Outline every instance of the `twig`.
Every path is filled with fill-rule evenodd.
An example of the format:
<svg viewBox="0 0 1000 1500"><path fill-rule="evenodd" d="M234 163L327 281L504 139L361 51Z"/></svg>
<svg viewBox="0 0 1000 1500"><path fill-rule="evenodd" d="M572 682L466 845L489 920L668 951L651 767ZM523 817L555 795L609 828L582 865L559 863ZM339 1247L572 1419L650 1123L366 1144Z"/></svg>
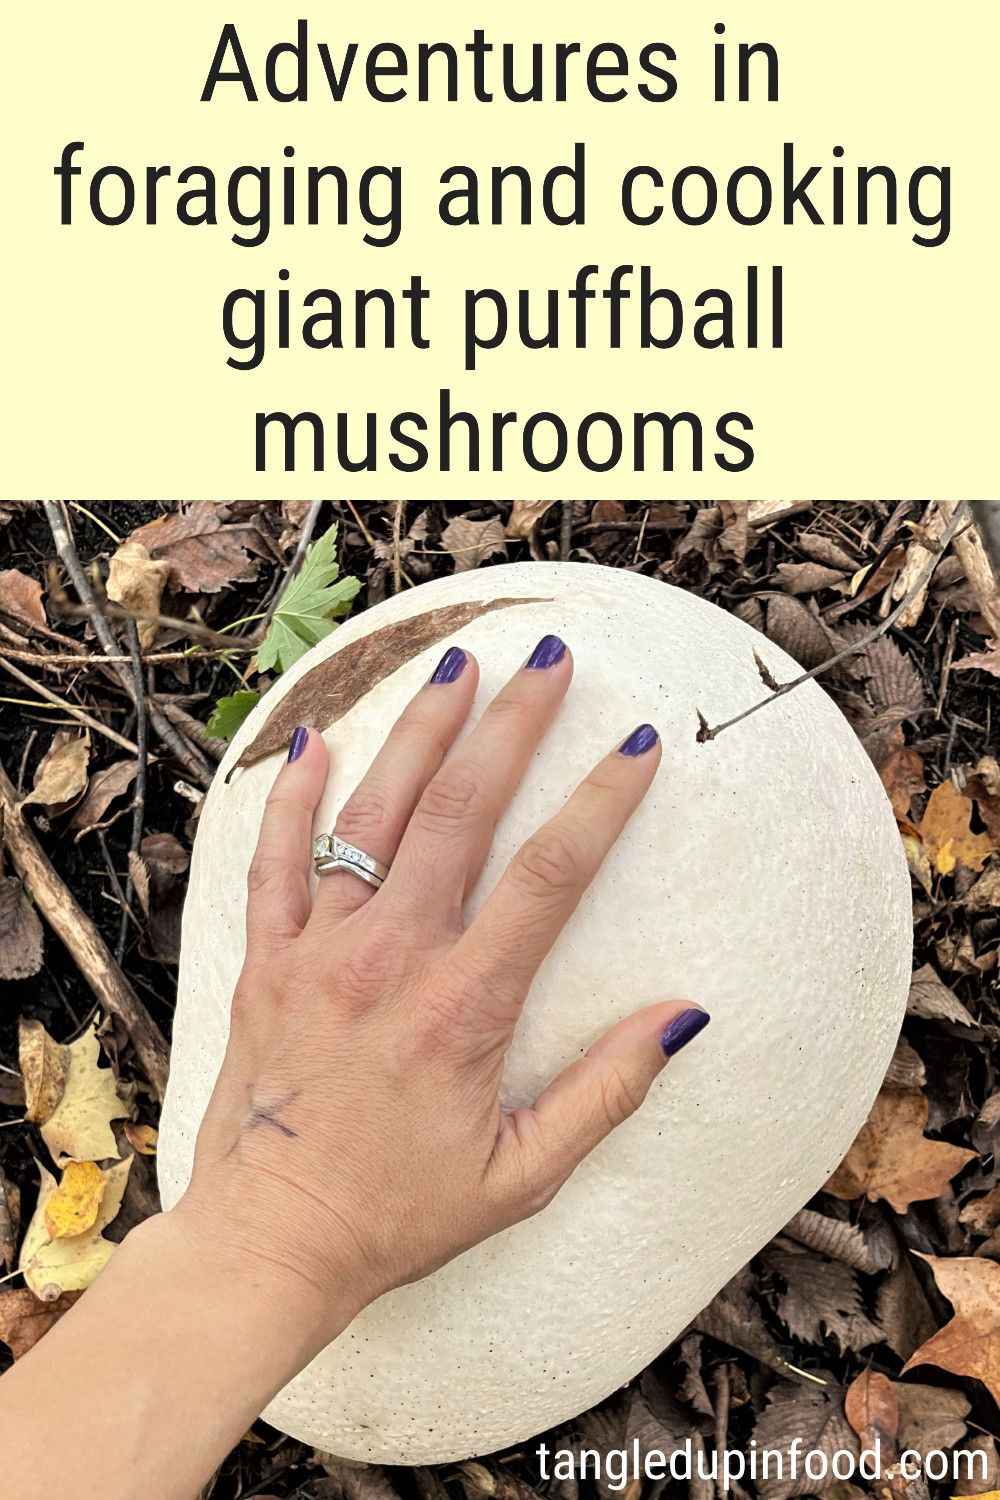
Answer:
<svg viewBox="0 0 1000 1500"><path fill-rule="evenodd" d="M101 613L102 618L123 622L130 621L155 623L158 628L170 629L223 651L234 653L255 650L260 643L261 631L254 632L252 637L239 637L215 630L194 620L166 615L156 612L126 609L113 601L105 599ZM67 600L59 603L59 613L69 618L92 618L89 609ZM104 656L87 656L87 660L104 660L111 663L126 664L131 658L119 649ZM158 653L150 653L150 659Z"/></svg>
<svg viewBox="0 0 1000 1500"><path fill-rule="evenodd" d="M716 1474L716 1484L717 1492L720 1497L725 1496L729 1488L729 1478L724 1458L727 1446L730 1406L730 1381L728 1365L724 1363L716 1369L714 1381L716 1395L715 1418L715 1444L718 1466Z"/></svg>
<svg viewBox="0 0 1000 1500"><path fill-rule="evenodd" d="M107 621L98 606L89 581L77 555L67 516L58 501L44 501L43 505L58 554L72 581L81 605L88 617L95 634L104 652L113 658L117 653L118 647ZM186 743L167 718L154 705L149 704L149 717L155 731L161 740L181 762L191 777L205 789L211 784L212 774L205 759ZM113 661L109 664L124 690L135 703L136 691L131 674L122 663Z"/></svg>
<svg viewBox="0 0 1000 1500"><path fill-rule="evenodd" d="M806 682L815 678L846 658L857 654L888 631L905 609L907 605L933 573L948 546L958 532L959 527L965 518L965 503L961 502L957 507L940 540L940 551L931 558L916 579L910 591L890 614L869 632L812 669L781 685L764 698L732 718L710 728L699 711L699 728L695 737L700 744L715 739L722 731L735 725Z"/></svg>
<svg viewBox="0 0 1000 1500"><path fill-rule="evenodd" d="M0 669L27 686L41 697L60 709L74 716L88 727L112 741L133 754L137 754L137 746L131 741L104 725L85 711L68 702L23 672L4 656L0 656Z"/></svg>
<svg viewBox="0 0 1000 1500"><path fill-rule="evenodd" d="M563 500L561 504L560 523L560 559L564 561L568 560L572 546L573 518L573 500Z"/></svg>
<svg viewBox="0 0 1000 1500"><path fill-rule="evenodd" d="M312 501L305 516L296 547L280 585L273 588L263 619L258 629L254 634L255 642L254 649L261 644L270 625L275 610L290 581L297 575L303 563L324 501Z"/></svg>
<svg viewBox="0 0 1000 1500"><path fill-rule="evenodd" d="M105 653L89 653L83 654L34 652L7 647L6 654L9 659L36 665L39 669L60 671L68 667L88 666L93 664L130 663L131 657L126 653L119 652L112 655ZM170 664L179 661L197 661L220 655L223 648L196 652L191 648L142 653L143 664L152 665ZM240 651L252 648L240 646Z"/></svg>
<svg viewBox="0 0 1000 1500"><path fill-rule="evenodd" d="M135 691L136 715L137 768L133 789L130 853L138 857L144 819L148 747L148 719L146 695L144 689L137 627L134 620L129 620L127 627ZM128 923L134 891L133 861L130 857L124 895L121 921L115 955L117 963L122 964L128 932Z"/></svg>
<svg viewBox="0 0 1000 1500"><path fill-rule="evenodd" d="M130 920L140 933L142 929L138 919L126 901L125 894L109 850L103 827L97 830L99 844L105 864L115 890L125 921Z"/></svg>
<svg viewBox="0 0 1000 1500"><path fill-rule="evenodd" d="M194 744L216 763L222 759L228 749L228 743L208 734L206 725L186 711L181 704L161 695L155 695L157 704L176 727Z"/></svg>
<svg viewBox="0 0 1000 1500"><path fill-rule="evenodd" d="M14 868L37 907L69 951L100 1005L121 1020L134 1046L138 1058L156 1094L162 1098L168 1073L168 1049L160 1030L114 960L97 929L55 871L36 838L21 809L5 769L0 764L0 808L3 824L3 840Z"/></svg>
<svg viewBox="0 0 1000 1500"><path fill-rule="evenodd" d="M24 780L27 762L29 756L33 745L37 737L38 733L38 729L32 729L26 740L19 767L17 782L17 791L20 796L23 792Z"/></svg>
<svg viewBox="0 0 1000 1500"><path fill-rule="evenodd" d="M402 522L405 506L405 500L396 500L393 518L392 535L393 593L398 594L401 590L402 583L401 572L401 538Z"/></svg>
<svg viewBox="0 0 1000 1500"><path fill-rule="evenodd" d="M1000 640L1000 589L976 525L965 530L955 541L955 551L961 563L966 578L993 639ZM938 503L946 516L954 516L964 506L975 517L976 511L984 510L987 502L979 502L974 509L965 502L943 501Z"/></svg>

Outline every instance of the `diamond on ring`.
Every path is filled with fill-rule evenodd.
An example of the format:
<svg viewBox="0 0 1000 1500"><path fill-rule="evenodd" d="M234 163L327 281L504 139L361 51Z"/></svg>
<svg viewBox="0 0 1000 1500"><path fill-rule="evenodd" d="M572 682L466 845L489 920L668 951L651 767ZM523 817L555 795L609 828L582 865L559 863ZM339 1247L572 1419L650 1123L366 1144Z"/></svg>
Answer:
<svg viewBox="0 0 1000 1500"><path fill-rule="evenodd" d="M356 875L377 889L382 885L389 872L388 866L378 861L364 851L333 834L322 834L315 839L313 845L313 858L317 873L322 874L338 870L344 870Z"/></svg>

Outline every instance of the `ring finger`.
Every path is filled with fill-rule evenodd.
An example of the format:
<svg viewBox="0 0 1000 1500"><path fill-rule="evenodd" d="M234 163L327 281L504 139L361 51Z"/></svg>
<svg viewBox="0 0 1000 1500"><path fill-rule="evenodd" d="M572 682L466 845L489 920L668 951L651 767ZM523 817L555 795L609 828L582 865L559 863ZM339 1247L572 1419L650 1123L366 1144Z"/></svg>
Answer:
<svg viewBox="0 0 1000 1500"><path fill-rule="evenodd" d="M468 714L480 675L474 658L459 647L448 647L432 676L399 717L370 767L337 816L333 833L385 865L391 864L413 812L428 782L433 778ZM362 878L346 870L333 870L321 875L313 909L314 919L325 924L336 923L366 903L376 892Z"/></svg>

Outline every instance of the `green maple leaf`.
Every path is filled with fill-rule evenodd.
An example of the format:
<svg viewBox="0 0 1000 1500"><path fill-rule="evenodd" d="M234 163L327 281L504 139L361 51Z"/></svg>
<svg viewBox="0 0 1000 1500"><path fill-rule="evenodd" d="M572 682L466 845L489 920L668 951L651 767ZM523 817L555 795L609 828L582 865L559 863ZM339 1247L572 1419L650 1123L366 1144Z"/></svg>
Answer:
<svg viewBox="0 0 1000 1500"><path fill-rule="evenodd" d="M240 690L217 701L206 725L207 733L213 737L229 741L233 738L245 719L260 700L261 694L254 690Z"/></svg>
<svg viewBox="0 0 1000 1500"><path fill-rule="evenodd" d="M335 523L308 550L300 571L291 579L280 598L267 633L257 655L257 671L262 672L275 668L285 672L308 649L334 630L336 620L347 614L361 584L357 578L348 576L338 580L339 566L335 558L337 527Z"/></svg>

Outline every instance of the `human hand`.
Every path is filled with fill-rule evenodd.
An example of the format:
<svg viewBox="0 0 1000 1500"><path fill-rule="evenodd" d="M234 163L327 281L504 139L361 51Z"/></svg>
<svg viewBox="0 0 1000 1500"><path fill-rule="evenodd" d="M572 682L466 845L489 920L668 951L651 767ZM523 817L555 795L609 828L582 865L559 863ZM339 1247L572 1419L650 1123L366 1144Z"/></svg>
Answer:
<svg viewBox="0 0 1000 1500"><path fill-rule="evenodd" d="M324 874L313 899L309 881L313 815L324 788L329 760L321 734L300 729L270 793L249 878L246 960L233 1000L229 1046L198 1140L191 1185L173 1213L216 1245L222 1240L305 1297L328 1336L382 1291L426 1275L468 1247L544 1207L588 1151L637 1108L667 1058L708 1023L705 1011L680 1000L650 1006L612 1028L528 1107L502 1114L498 1097L504 1057L533 976L656 774L662 751L654 729L643 725L607 754L557 815L525 843L473 922L463 927L463 906L483 867L497 823L570 685L573 661L563 643L550 635L495 698L463 745L448 753L468 714L479 677L475 660L454 646L404 713L337 820L336 833L392 868L377 893L347 871Z"/></svg>

